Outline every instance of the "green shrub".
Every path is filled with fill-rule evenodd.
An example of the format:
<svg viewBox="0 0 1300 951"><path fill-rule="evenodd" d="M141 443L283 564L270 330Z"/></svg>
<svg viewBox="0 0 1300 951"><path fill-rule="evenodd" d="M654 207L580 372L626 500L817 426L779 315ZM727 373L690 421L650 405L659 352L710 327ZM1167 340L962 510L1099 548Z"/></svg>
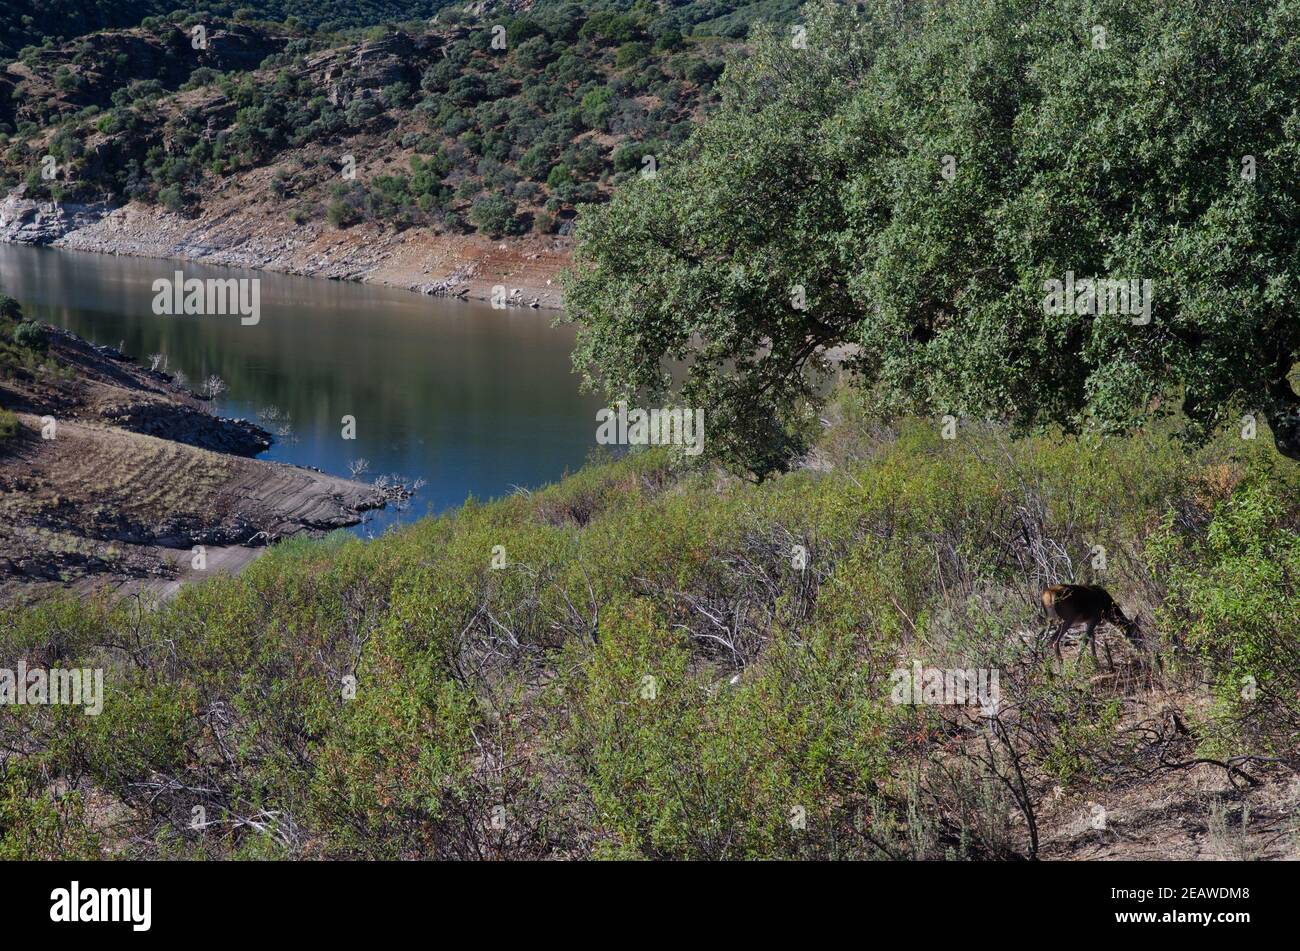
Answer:
<svg viewBox="0 0 1300 951"><path fill-rule="evenodd" d="M616 54L615 64L619 69L639 65L650 55L650 45L643 42L630 42L619 47Z"/></svg>
<svg viewBox="0 0 1300 951"><path fill-rule="evenodd" d="M1294 635L1296 604L1300 602L1300 534L1294 506L1283 499L1295 499L1295 478L1281 479L1272 467L1253 474L1215 506L1214 515L1203 535L1175 531L1172 517L1149 547L1156 569L1169 575L1169 597L1160 609L1164 628L1179 632L1214 687L1217 704L1210 718L1207 750L1225 756L1255 751L1274 753L1289 749L1300 726L1300 649Z"/></svg>
<svg viewBox="0 0 1300 951"><path fill-rule="evenodd" d="M50 840L60 827L41 798L51 781L79 782L119 802L130 855L407 858L592 856L722 858L1002 857L1032 854L1029 834L1007 814L1040 807L1056 789L1144 776L1172 749L1131 743L1120 715L1126 700L1095 689L1090 658L1050 673L1018 633L1034 629L1034 552L1076 552L1080 566L1100 538L1112 552L1104 583L1152 635L1185 635L1196 666L1226 685L1252 671L1265 705L1217 710L1201 735L1207 749L1236 748L1285 757L1297 668L1287 639L1300 562L1298 477L1266 468L1266 445L1238 451L1239 487L1157 432L1088 448L1059 434L1011 443L998 429L970 426L951 442L929 421L885 423L864 413L865 398L840 397L821 445L829 471L788 473L757 486L686 468L662 450L595 462L554 486L424 520L366 544L345 534L278 545L239 576L187 587L155 611L77 597L0 613L0 661L49 651L103 663L105 645L130 644L131 664L110 663L102 716L37 707L0 707L0 743L24 738L46 777L44 786L0 791L0 817L17 841ZM945 709L891 704L890 670L913 661L1000 669L1018 778L1003 752L981 760L988 725ZM198 837L188 825L198 803L228 832ZM218 770L207 753L216 722L229 757ZM233 820L249 814L276 816L257 833ZM178 790L158 792L149 778L173 776ZM81 826L66 816L62 833L77 841Z"/></svg>
<svg viewBox="0 0 1300 951"><path fill-rule="evenodd" d="M518 232L518 223L515 217L516 207L514 202L500 194L481 198L475 201L469 212L470 221L478 228L495 237Z"/></svg>
<svg viewBox="0 0 1300 951"><path fill-rule="evenodd" d="M339 199L330 203L327 209L326 218L330 225L336 228L345 229L359 220L359 215L354 207L346 201Z"/></svg>
<svg viewBox="0 0 1300 951"><path fill-rule="evenodd" d="M177 212L184 210L185 204L184 193L178 184L170 184L159 190L158 195L159 202L170 211Z"/></svg>
<svg viewBox="0 0 1300 951"><path fill-rule="evenodd" d="M565 187L573 182L573 177L571 169L566 165L561 163L552 167L547 176L546 183L548 188L554 191Z"/></svg>
<svg viewBox="0 0 1300 951"><path fill-rule="evenodd" d="M17 325L14 331L14 342L24 348L43 353L47 349L48 343L47 331L43 325L30 321L23 321Z"/></svg>

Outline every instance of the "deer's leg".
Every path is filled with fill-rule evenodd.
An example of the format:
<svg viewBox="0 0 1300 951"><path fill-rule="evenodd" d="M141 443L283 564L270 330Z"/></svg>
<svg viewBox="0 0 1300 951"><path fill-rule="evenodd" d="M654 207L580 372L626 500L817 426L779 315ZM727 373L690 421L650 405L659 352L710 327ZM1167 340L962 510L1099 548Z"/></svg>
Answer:
<svg viewBox="0 0 1300 951"><path fill-rule="evenodd" d="M1099 662L1096 647L1096 643L1095 630L1099 621L1095 619L1088 622L1080 647L1080 655L1082 654L1083 644L1085 641L1088 645L1094 662L1094 666L1099 666Z"/></svg>
<svg viewBox="0 0 1300 951"><path fill-rule="evenodd" d="M1058 661L1064 662L1060 644L1063 637L1069 627L1069 623L1065 621L1061 621L1051 639L1051 643L1056 655Z"/></svg>
<svg viewBox="0 0 1300 951"><path fill-rule="evenodd" d="M1135 623L1126 616L1117 606L1107 621L1122 633L1135 651L1144 658L1150 653L1144 639L1137 631Z"/></svg>

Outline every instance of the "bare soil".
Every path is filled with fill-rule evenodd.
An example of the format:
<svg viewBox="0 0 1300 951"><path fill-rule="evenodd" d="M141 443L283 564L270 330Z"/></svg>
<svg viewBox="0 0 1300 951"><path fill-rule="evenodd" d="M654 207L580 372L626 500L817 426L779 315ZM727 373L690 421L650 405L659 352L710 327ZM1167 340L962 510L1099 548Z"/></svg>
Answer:
<svg viewBox="0 0 1300 951"><path fill-rule="evenodd" d="M401 232L367 223L340 230L316 221L297 226L286 219L285 205L272 201L249 204L259 184L251 181L224 189L211 198L199 217L187 217L136 202L117 209L92 224L77 229L52 242L55 246L95 252L192 260L208 264L270 270L286 273L383 284L435 295L490 301L496 286L503 286L510 305L555 309L564 306L559 274L571 263L572 239L558 236L534 236L494 240L482 235L454 235L413 228Z"/></svg>
<svg viewBox="0 0 1300 951"><path fill-rule="evenodd" d="M173 582L197 576L190 566L195 546L209 546L207 571L241 568L271 541L303 532L321 532L358 523L362 511L383 506L383 499L374 488L298 467L248 458L270 444L266 433L244 421L218 419L204 412L202 401L163 375L136 366L116 351L92 346L64 331L51 331L51 366L16 373L0 383L0 404L17 411L20 431L0 445L0 600L38 596L58 587L89 588L133 582L166 594L178 587Z"/></svg>

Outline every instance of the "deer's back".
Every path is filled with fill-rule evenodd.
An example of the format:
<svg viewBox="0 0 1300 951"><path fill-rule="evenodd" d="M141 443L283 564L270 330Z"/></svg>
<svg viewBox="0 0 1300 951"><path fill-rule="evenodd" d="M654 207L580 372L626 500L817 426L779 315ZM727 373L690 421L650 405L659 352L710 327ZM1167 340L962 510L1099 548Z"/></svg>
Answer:
<svg viewBox="0 0 1300 951"><path fill-rule="evenodd" d="M1073 621L1080 618L1103 616L1115 605L1113 599L1105 589L1096 585L1055 585L1046 589L1042 595L1042 603L1044 611L1048 616L1064 621Z"/></svg>

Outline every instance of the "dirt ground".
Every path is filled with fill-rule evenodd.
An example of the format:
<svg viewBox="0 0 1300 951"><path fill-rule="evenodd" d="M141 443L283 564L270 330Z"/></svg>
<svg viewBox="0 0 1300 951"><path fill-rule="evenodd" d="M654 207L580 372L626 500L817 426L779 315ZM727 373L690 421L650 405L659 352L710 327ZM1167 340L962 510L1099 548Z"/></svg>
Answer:
<svg viewBox="0 0 1300 951"><path fill-rule="evenodd" d="M0 599L29 598L52 588L141 583L167 594L174 582L188 574L194 545L211 546L208 569L238 570L272 540L304 532L322 532L360 522L360 512L383 505L381 494L371 487L302 468L248 458L267 444L265 434L250 424L204 414L201 401L160 374L140 368L109 348L96 348L62 331L51 333L50 355L56 366L19 374L0 382L0 404L17 411L20 432L0 446Z"/></svg>
<svg viewBox="0 0 1300 951"><path fill-rule="evenodd" d="M1063 797L1043 813L1044 832L1039 857L1045 860L1300 860L1300 781L1293 777L1269 777L1258 786L1232 786L1223 770L1208 764L1185 771L1164 773L1128 788L1115 788L1086 797Z"/></svg>
<svg viewBox="0 0 1300 951"><path fill-rule="evenodd" d="M1148 775L1120 777L1103 776L1075 790L1056 788L1039 809L1038 820L1041 860L1180 860L1223 861L1300 859L1300 777L1280 766L1262 762L1245 766L1253 782L1210 761L1180 768L1161 768L1154 761ZM1116 674L1099 674L1095 679L1100 689L1125 699L1123 727L1168 720L1173 710L1186 717L1206 704L1204 693L1191 689L1182 692L1153 686L1131 656L1123 657L1118 633L1106 630L1101 638L1111 641L1117 659ZM1198 758L1196 739L1188 735L1186 744L1170 757L1170 762L1189 763ZM1077 642L1065 648L1065 664L1079 661ZM1023 820L1014 819L1023 831Z"/></svg>
<svg viewBox="0 0 1300 951"><path fill-rule="evenodd" d="M296 225L284 219L284 207L273 202L249 206L249 196L260 194L257 183L248 182L212 195L200 217L189 218L151 206L129 204L53 242L56 247L146 257L180 258L215 265L258 268L293 274L384 284L430 294L489 300L496 285L504 286L509 305L556 309L564 305L559 275L571 262L572 240L566 237L537 235L495 240L484 236L439 234L421 228L399 232L364 223L341 231L318 222Z"/></svg>

